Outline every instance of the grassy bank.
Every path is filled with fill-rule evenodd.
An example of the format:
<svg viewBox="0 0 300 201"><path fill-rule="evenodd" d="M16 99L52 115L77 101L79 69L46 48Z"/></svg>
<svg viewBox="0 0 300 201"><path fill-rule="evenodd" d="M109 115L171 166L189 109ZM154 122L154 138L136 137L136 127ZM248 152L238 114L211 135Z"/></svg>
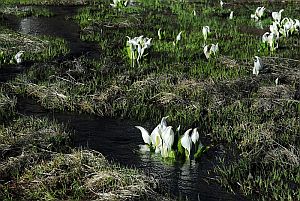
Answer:
<svg viewBox="0 0 300 201"><path fill-rule="evenodd" d="M20 17L27 17L34 16L39 17L43 16L44 17L48 17L53 16L53 14L50 10L45 8L29 7L23 7L11 6L1 5L0 8L0 14L3 15L14 15Z"/></svg>
<svg viewBox="0 0 300 201"><path fill-rule="evenodd" d="M7 64L16 64L17 62L15 56L18 52L22 51L24 52L21 58L22 62L40 62L52 59L59 56L66 55L69 51L66 43L63 39L47 37L37 37L19 33L3 27L1 27L0 36L0 65Z"/></svg>
<svg viewBox="0 0 300 201"><path fill-rule="evenodd" d="M71 134L66 130L64 126L57 123L46 118L40 118L23 116L19 116L15 114L15 118L10 118L9 123L0 123L0 200L61 200L65 199L78 200L119 200L150 199L153 195L159 200L169 200L155 192L157 181L144 175L140 172L136 170L118 166L107 161L102 154L91 150L77 150L71 148ZM0 104L1 108L1 118L4 114L2 112L7 104L12 105L15 99L10 99L5 95L1 94ZM9 113L5 113L6 117Z"/></svg>
<svg viewBox="0 0 300 201"><path fill-rule="evenodd" d="M9 117L13 115L15 108L16 102L15 98L13 98L9 97L6 93L4 93L2 88L0 88L0 121L3 122L9 118Z"/></svg>

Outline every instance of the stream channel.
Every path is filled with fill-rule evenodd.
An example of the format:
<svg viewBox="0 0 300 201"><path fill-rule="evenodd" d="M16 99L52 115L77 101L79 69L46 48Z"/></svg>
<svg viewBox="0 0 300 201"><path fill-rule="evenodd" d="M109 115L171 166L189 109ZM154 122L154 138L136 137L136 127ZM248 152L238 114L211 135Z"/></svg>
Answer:
<svg viewBox="0 0 300 201"><path fill-rule="evenodd" d="M212 171L213 167L217 164L217 157L222 155L222 151L210 151L211 156L206 155L201 162L190 161L183 164L178 162L167 164L161 160L160 156L139 153L137 145L144 144L139 130L133 126L140 124L130 120L122 120L63 112L65 113L48 111L43 108L34 100L27 98L18 98L18 112L25 115L31 115L39 117L46 116L56 120L58 122L66 124L74 133L74 146L87 148L99 151L109 160L127 167L133 167L142 170L148 175L155 177L161 182L162 191L177 197L181 200L202 200L206 201L215 200L246 200L239 195L234 195L226 192L214 179L215 175L209 175L207 171ZM63 38L69 43L70 53L65 59L72 59L84 55L88 57L97 57L99 51L94 43L87 43L80 40L80 28L76 23L69 19L72 15L76 14L78 7L48 7L55 15L52 17L34 17L18 18L11 16L6 16L1 23L14 30L23 33L33 35L45 35ZM0 69L0 81L3 82L14 77L28 67L16 66L15 68L5 69Z"/></svg>

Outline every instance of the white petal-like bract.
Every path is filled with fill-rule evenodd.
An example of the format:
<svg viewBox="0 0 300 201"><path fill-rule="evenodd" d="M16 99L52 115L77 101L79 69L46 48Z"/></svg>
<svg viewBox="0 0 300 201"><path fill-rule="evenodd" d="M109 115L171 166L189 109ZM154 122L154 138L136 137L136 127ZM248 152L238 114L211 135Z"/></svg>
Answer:
<svg viewBox="0 0 300 201"><path fill-rule="evenodd" d="M194 128L191 135L191 139L194 144L196 144L198 142L199 138L199 131L198 133L197 128Z"/></svg>
<svg viewBox="0 0 300 201"><path fill-rule="evenodd" d="M149 132L144 128L140 126L134 126L137 128L141 131L142 135L142 137L145 143L149 145L151 144L151 138L150 140Z"/></svg>
<svg viewBox="0 0 300 201"><path fill-rule="evenodd" d="M189 134L192 129L188 129L184 134L184 135L181 139L181 143L182 147L188 151L188 157L189 157L192 145L192 141L190 136L189 135Z"/></svg>

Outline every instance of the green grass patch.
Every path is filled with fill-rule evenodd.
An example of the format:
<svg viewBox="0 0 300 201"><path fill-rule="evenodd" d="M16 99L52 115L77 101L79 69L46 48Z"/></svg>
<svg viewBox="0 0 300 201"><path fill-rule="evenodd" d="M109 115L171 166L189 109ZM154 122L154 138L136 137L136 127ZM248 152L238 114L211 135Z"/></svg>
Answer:
<svg viewBox="0 0 300 201"><path fill-rule="evenodd" d="M16 103L16 99L13 97L8 96L3 90L4 89L0 88L0 118L1 122L8 119L8 118L14 114L14 111Z"/></svg>

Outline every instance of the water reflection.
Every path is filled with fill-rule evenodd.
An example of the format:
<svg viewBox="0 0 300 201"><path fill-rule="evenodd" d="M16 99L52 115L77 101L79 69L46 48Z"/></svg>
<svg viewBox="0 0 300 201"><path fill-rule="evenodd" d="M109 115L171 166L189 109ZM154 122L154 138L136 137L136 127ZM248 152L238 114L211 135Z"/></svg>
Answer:
<svg viewBox="0 0 300 201"><path fill-rule="evenodd" d="M136 122L125 120L121 120L109 118L103 118L92 116L63 113L50 113L44 109L33 100L26 98L19 98L17 108L20 113L28 115L32 115L40 117L47 116L67 125L69 129L74 131L74 145L78 147L90 148L98 151L105 155L107 159L125 166L138 168L153 177L160 180L161 184L160 188L163 192L167 192L177 196L182 200L203 200L207 201L214 200L245 200L237 195L233 195L226 192L217 183L210 179L211 175L209 175L207 171L212 169L216 162L215 156L207 156L200 162L196 162L192 161L183 163L181 162L175 162L165 161L158 155L147 153L141 153L138 146L143 143L140 131L135 128Z"/></svg>
<svg viewBox="0 0 300 201"><path fill-rule="evenodd" d="M32 22L35 22L30 18L24 18L26 19L22 19L20 22L20 26L19 28L20 32L24 33L29 34L31 30L31 26Z"/></svg>
<svg viewBox="0 0 300 201"><path fill-rule="evenodd" d="M76 14L78 7L59 7L53 6L48 8L54 13L54 17L34 17L34 16L22 18L18 18L10 15L5 17L1 22L1 24L21 33L33 35L59 37L65 39L69 45L70 51L70 55L76 57L84 55L90 58L99 58L100 53L98 47L96 43L92 43L86 42L80 40L80 28L76 22L71 19L72 16Z"/></svg>

